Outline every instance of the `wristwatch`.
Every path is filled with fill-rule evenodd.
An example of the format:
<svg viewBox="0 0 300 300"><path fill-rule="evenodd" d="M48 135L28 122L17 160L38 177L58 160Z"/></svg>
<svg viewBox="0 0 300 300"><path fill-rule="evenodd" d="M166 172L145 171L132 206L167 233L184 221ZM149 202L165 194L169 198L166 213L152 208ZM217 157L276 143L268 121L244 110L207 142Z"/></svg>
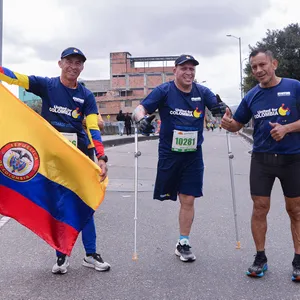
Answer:
<svg viewBox="0 0 300 300"><path fill-rule="evenodd" d="M108 157L105 155L101 155L103 156L98 157L98 160L103 160L106 164L108 161Z"/></svg>

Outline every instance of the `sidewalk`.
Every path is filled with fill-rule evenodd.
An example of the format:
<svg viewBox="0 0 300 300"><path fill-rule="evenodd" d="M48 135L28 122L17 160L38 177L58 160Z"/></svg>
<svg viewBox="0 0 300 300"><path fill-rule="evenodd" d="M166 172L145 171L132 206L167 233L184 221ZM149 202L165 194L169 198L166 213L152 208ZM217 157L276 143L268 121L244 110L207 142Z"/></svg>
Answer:
<svg viewBox="0 0 300 300"><path fill-rule="evenodd" d="M129 136L125 135L119 136L121 135L102 135L102 138L104 147L112 147L125 144L134 143L134 134ZM148 136L143 136L145 135L138 134L138 141L156 140L157 138L158 140L159 136L160 135L156 134Z"/></svg>

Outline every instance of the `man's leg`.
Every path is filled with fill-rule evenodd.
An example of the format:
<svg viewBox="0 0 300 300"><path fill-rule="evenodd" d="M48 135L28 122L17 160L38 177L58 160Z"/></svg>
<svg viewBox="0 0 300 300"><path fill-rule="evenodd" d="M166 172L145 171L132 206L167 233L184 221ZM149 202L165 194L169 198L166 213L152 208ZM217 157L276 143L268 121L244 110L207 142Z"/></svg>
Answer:
<svg viewBox="0 0 300 300"><path fill-rule="evenodd" d="M254 196L252 196L253 204L253 209L251 221L251 227L252 233L256 248L257 251L264 251L265 249L265 243L267 228L267 215L269 211L270 207L270 197Z"/></svg>
<svg viewBox="0 0 300 300"><path fill-rule="evenodd" d="M259 277L263 277L264 273L268 268L267 263L267 258L265 254L265 244L267 228L267 215L269 211L270 207L270 197L262 196L256 196L252 195L253 205L253 209L251 221L251 229L257 252L255 259L252 265L248 269L246 273L248 276Z"/></svg>
<svg viewBox="0 0 300 300"><path fill-rule="evenodd" d="M89 220L85 226L82 231L82 239L83 243L86 253L86 255L83 260L83 264L84 266L96 269L98 271L107 271L110 269L110 265L108 263L104 262L100 254L96 253L96 230L94 221L94 217L92 216Z"/></svg>
<svg viewBox="0 0 300 300"><path fill-rule="evenodd" d="M291 198L285 197L286 205L286 210L290 218L291 224L291 229L293 241L294 245L295 253L294 259L292 264L293 266L293 273L292 280L296 281L300 281L300 197Z"/></svg>
<svg viewBox="0 0 300 300"><path fill-rule="evenodd" d="M175 254L180 257L181 260L185 262L192 261L196 259L195 255L190 251L189 237L194 217L194 203L195 197L193 196L183 194L179 194L180 206L179 216L180 238L176 246Z"/></svg>
<svg viewBox="0 0 300 300"><path fill-rule="evenodd" d="M189 195L179 194L180 206L179 216L179 220L180 234L184 236L189 236L194 217L194 203L195 197Z"/></svg>

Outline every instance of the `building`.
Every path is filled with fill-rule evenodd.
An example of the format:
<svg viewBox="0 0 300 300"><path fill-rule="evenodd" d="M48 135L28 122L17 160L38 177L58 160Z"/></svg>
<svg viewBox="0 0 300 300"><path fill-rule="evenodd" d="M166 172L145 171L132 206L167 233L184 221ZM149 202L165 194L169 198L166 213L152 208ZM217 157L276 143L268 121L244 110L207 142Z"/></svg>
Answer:
<svg viewBox="0 0 300 300"><path fill-rule="evenodd" d="M110 54L110 80L83 80L87 88L91 90L95 95L99 111L105 121L115 121L119 110L123 110L123 114L127 112L132 113L133 109L139 104L142 99L151 92L154 88L163 83L174 79L173 66L168 66L168 62L174 62L178 56L144 57L132 57L130 53L126 52L115 52Z"/></svg>
<svg viewBox="0 0 300 300"><path fill-rule="evenodd" d="M41 98L38 96L32 93L26 91L23 87L19 87L19 99L23 102L30 106L31 105L35 104L40 101L41 101Z"/></svg>
<svg viewBox="0 0 300 300"><path fill-rule="evenodd" d="M102 80L87 80L79 79L79 81L84 82L85 86L94 93L100 113L105 121L114 122L119 111L127 112L131 114L133 110L154 88L163 83L174 79L173 69L174 63L178 56L141 57L132 57L130 53L126 52L115 52L110 54L110 79ZM19 98L29 106L34 106L41 100L40 97L28 92L23 88L19 86Z"/></svg>

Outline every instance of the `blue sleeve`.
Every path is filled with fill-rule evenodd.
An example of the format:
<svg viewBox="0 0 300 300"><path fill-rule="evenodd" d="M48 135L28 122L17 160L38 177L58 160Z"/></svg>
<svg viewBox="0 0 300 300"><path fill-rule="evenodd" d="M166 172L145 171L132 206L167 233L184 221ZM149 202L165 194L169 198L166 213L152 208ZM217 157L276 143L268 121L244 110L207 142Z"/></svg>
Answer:
<svg viewBox="0 0 300 300"><path fill-rule="evenodd" d="M47 94L47 86L49 78L44 77L32 76L28 76L29 80L29 89L26 90L42 98Z"/></svg>
<svg viewBox="0 0 300 300"><path fill-rule="evenodd" d="M93 94L94 93L89 92L86 98L85 104L84 106L84 110L83 112L85 116L87 116L91 114L98 114L98 110L95 98Z"/></svg>
<svg viewBox="0 0 300 300"><path fill-rule="evenodd" d="M210 109L218 104L217 99L214 93L209 89L205 87L204 92L204 103L207 108Z"/></svg>
<svg viewBox="0 0 300 300"><path fill-rule="evenodd" d="M243 98L243 99L239 105L235 113L234 114L233 119L238 122L242 124L246 124L249 122L253 115L249 107L247 100L247 96Z"/></svg>
<svg viewBox="0 0 300 300"><path fill-rule="evenodd" d="M156 87L141 103L141 104L149 114L152 114L163 102L164 101L167 94L167 91L163 89L159 86L160 87Z"/></svg>

